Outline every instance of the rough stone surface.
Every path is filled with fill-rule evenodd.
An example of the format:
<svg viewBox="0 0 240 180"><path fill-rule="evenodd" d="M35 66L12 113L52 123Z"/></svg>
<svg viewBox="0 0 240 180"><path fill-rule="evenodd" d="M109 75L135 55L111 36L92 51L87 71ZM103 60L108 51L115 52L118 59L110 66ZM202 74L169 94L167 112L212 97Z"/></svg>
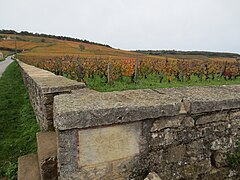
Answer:
<svg viewBox="0 0 240 180"><path fill-rule="evenodd" d="M79 166L92 165L101 163L125 158L136 155L140 153L139 145L140 135L140 123L134 123L130 124L122 125L106 127L95 129L88 129L79 131L79 143L78 147L79 151Z"/></svg>
<svg viewBox="0 0 240 180"><path fill-rule="evenodd" d="M222 113L218 112L219 113L209 115L207 116L200 116L196 121L196 123L197 125L209 123L219 121L228 121L229 118L227 117L230 116L226 113Z"/></svg>
<svg viewBox="0 0 240 180"><path fill-rule="evenodd" d="M61 95L55 97L54 102L54 113L55 119L54 123L55 127L61 130L69 129L74 128L83 128L104 125L127 122L135 121L140 120L147 118L155 118L169 114L176 115L179 113L181 102L177 103L175 97L168 95L161 95L152 90L138 90L134 91L132 90L121 92L108 92L104 93L96 92L89 92L89 93L84 90L85 94L80 91L67 96ZM78 103L83 102L85 103Z"/></svg>
<svg viewBox="0 0 240 180"><path fill-rule="evenodd" d="M155 118L183 114L182 105L187 113L184 114L196 114L240 108L240 86L236 85L234 86L205 87L201 87L160 89L154 90L149 89L143 90L132 90L120 92L106 92L104 93L92 91L76 91L69 95L60 95L55 97L54 104L54 114L55 118L54 125L58 129L62 130L74 128L82 128L128 122L133 121L137 121L150 118ZM198 124L211 122L211 116L209 119L199 120Z"/></svg>
<svg viewBox="0 0 240 180"><path fill-rule="evenodd" d="M50 72L26 64L22 62L18 61L19 65L20 65L24 82L28 90L32 105L36 115L41 131L47 131L53 129L53 96L60 94L71 93L72 90L84 88L86 84L75 81L66 78L61 76L57 76Z"/></svg>
<svg viewBox="0 0 240 180"><path fill-rule="evenodd" d="M98 177L101 179L143 179L147 176L148 172L156 172L161 179L171 180L172 179L216 179L218 175L235 180L239 178L239 174L228 167L227 160L227 153L232 152L236 147L235 143L237 142L238 136L234 136L231 130L231 124L237 119L236 116L240 110L234 109L214 112L210 112L190 115L189 114L173 116L171 117L167 116L156 118L146 119L132 123L117 124L113 126L105 126L83 129L58 130L60 139L58 140L59 148L59 167L60 175L59 179L94 179ZM122 158L118 157L112 159L103 155L98 154L102 159L91 151L98 148L102 153L104 148L89 147L97 144L96 140L106 147L106 155L111 155L107 150L110 146L114 149L115 145L121 144L122 140L119 136L126 131L136 132L136 127L131 124L142 123L138 126L140 129L140 136L129 136L135 138L139 143L133 146L139 146L139 154L131 155L131 152L124 155L120 153ZM110 144L103 142L109 138L102 131L116 126L119 130L107 131L112 134L113 140ZM89 151L82 151L80 146L85 146ZM125 136L125 143L132 145ZM99 132L92 136L91 131ZM204 123L195 123L200 119ZM79 157L85 159L84 161L79 161ZM119 146L125 148L125 144ZM96 162L99 158L102 161ZM94 156L89 155L92 153L95 154ZM98 157L93 160L92 157ZM125 130L121 129L126 126ZM114 132L120 132L115 134ZM67 165L71 163L71 166Z"/></svg>
<svg viewBox="0 0 240 180"><path fill-rule="evenodd" d="M228 109L239 108L240 106L240 86L238 85L228 86L222 85L224 86L216 86L198 87L170 88L166 90L167 89L159 89L155 90L160 93L171 94L176 97L180 97L184 103L185 103L188 110L188 113L193 114L207 112L225 110L223 109Z"/></svg>
<svg viewBox="0 0 240 180"><path fill-rule="evenodd" d="M215 151L217 152L213 152L212 155L211 159L212 161L212 165L216 167L217 168L223 167L228 165L227 158L228 153L224 151Z"/></svg>
<svg viewBox="0 0 240 180"><path fill-rule="evenodd" d="M57 143L56 133L54 132L40 132L38 133L37 134L38 156L38 160L41 178L41 179L45 180L44 179L54 180L57 179L58 175L57 174L57 146L56 141Z"/></svg>
<svg viewBox="0 0 240 180"><path fill-rule="evenodd" d="M182 122L184 117L179 117L179 119L172 117L174 118L170 117L169 118L165 118L158 121L155 121L151 130L152 131L159 131L166 128L176 128L180 126Z"/></svg>
<svg viewBox="0 0 240 180"><path fill-rule="evenodd" d="M28 155L22 156L18 158L18 180L41 180L40 175L38 164L38 159L36 154L30 154Z"/></svg>
<svg viewBox="0 0 240 180"><path fill-rule="evenodd" d="M180 179L178 178L184 178L195 179L199 176L197 175L208 173L211 171L211 165L209 160L207 158L206 160L200 161L194 164L192 164L180 167L178 170L178 172L180 176L176 178Z"/></svg>
<svg viewBox="0 0 240 180"><path fill-rule="evenodd" d="M150 172L146 178L143 180L161 180L161 178L154 172Z"/></svg>

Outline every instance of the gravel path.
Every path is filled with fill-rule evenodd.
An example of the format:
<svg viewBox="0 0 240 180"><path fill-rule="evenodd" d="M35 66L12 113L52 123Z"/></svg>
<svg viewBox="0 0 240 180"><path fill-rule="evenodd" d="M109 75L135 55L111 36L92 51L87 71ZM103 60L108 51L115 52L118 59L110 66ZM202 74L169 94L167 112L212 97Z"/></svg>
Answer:
<svg viewBox="0 0 240 180"><path fill-rule="evenodd" d="M0 77L1 77L3 73L9 64L10 64L14 61L11 59L11 56L9 56L6 58L7 59L1 62L0 63Z"/></svg>

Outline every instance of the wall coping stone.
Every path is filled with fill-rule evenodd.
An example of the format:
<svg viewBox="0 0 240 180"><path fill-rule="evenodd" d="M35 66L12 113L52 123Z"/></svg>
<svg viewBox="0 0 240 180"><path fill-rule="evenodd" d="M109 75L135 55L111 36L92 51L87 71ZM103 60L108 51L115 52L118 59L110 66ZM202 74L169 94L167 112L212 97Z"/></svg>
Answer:
<svg viewBox="0 0 240 180"><path fill-rule="evenodd" d="M133 90L109 92L99 92L87 89L83 89L72 91L72 94L67 94L59 95L54 97L54 126L59 130L64 130L76 128L85 128L108 125L120 123L131 122L147 119L157 118L165 116L173 116L181 114L195 114L239 108L240 108L240 85L235 85L227 86L222 86L193 87L175 88L150 89L138 90Z"/></svg>
<svg viewBox="0 0 240 180"><path fill-rule="evenodd" d="M29 65L24 63L20 61L18 61L18 62L21 67L29 77L31 77L33 80L37 85L37 86L41 88L43 94L53 93L66 92L67 92L73 89L78 89L86 87L86 86L84 83L75 81L76 80L71 80L62 76L58 76L48 71Z"/></svg>

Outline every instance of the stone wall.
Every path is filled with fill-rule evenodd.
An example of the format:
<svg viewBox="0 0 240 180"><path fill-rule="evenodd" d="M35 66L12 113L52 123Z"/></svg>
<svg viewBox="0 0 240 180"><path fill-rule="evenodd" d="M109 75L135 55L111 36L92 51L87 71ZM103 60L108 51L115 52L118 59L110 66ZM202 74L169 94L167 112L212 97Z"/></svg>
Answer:
<svg viewBox="0 0 240 180"><path fill-rule="evenodd" d="M54 127L56 128L58 149L58 163L59 179L144 179L149 172L156 172L160 178L165 180L176 179L240 179L238 171L230 168L227 162L227 155L236 149L236 143L240 135L240 86L221 86L219 87L201 87L149 90L140 90L102 93L86 89L75 91L70 94L59 95L54 97Z"/></svg>
<svg viewBox="0 0 240 180"><path fill-rule="evenodd" d="M109 180L114 179L144 179L150 172L164 180L177 179L204 179L208 180L235 179L240 179L240 175L238 170L230 168L227 161L228 154L236 150L236 143L240 136L240 86L197 87L181 88L134 90L119 92L110 92L102 93L87 89L84 84L64 78L26 64L19 62L21 68L24 81L26 85L40 126L42 131L48 131L53 129L56 131L58 172L45 163L42 177L48 177L51 170L60 179L71 179L75 180L82 179L104 179ZM41 162L48 162L49 156L40 157ZM42 146L46 144L41 140L41 148L46 149ZM40 162L40 170L42 165Z"/></svg>
<svg viewBox="0 0 240 180"><path fill-rule="evenodd" d="M53 99L55 95L64 94L69 94L73 90L77 89L81 89L85 87L86 84L75 81L66 78L61 76L57 76L51 72L47 71L31 66L19 61L19 66L20 66L24 82L28 90L31 101L33 107L40 127L41 131L46 131L53 130Z"/></svg>

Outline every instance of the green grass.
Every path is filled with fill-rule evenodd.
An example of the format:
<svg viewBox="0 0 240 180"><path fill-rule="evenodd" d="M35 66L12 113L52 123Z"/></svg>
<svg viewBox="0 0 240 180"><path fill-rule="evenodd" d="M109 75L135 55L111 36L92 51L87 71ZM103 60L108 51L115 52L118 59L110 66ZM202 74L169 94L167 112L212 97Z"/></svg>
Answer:
<svg viewBox="0 0 240 180"><path fill-rule="evenodd" d="M159 76L155 75L151 75L146 78L147 79L139 77L136 83L131 82L131 78L127 77L123 77L123 78L116 81L112 81L111 83L106 83L106 79L104 78L97 77L93 78L85 78L86 83L87 81L87 86L91 89L93 89L101 92L110 91L119 91L131 89L144 89L151 88L149 89L158 88L170 88L177 87L198 86L206 86L225 85L240 84L240 78L238 77L234 80L226 80L222 77L223 78L216 78L213 80L204 80L204 78L201 82L196 76L192 76L190 81L186 81L182 82L175 80L175 79L169 83L165 77L161 83L160 82Z"/></svg>
<svg viewBox="0 0 240 180"><path fill-rule="evenodd" d="M239 141L236 143L237 147L234 153L228 154L227 161L228 159L228 163L231 168L239 168L240 166L240 141Z"/></svg>
<svg viewBox="0 0 240 180"><path fill-rule="evenodd" d="M36 132L39 131L36 119L27 94L21 75L17 62L11 63L0 79L0 180L1 176L6 177L9 179L16 179L17 175L17 161L18 157L29 153L36 152Z"/></svg>

